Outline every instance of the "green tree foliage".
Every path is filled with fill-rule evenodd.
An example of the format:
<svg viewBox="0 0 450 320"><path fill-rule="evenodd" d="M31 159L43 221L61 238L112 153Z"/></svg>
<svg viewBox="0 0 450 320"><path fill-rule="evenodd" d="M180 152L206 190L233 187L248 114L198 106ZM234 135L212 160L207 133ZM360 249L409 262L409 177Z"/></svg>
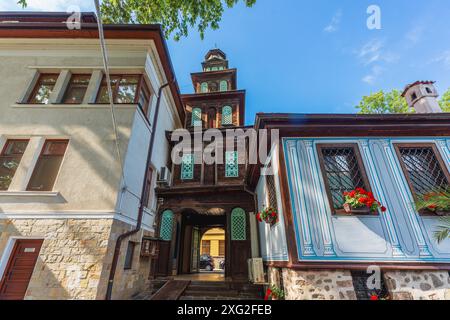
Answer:
<svg viewBox="0 0 450 320"><path fill-rule="evenodd" d="M449 112L450 114L450 87L442 96L439 102L442 110L445 112Z"/></svg>
<svg viewBox="0 0 450 320"><path fill-rule="evenodd" d="M364 96L359 104L356 108L359 109L358 113L363 114L375 114L398 113L409 113L414 111L409 108L405 98L402 97L400 91L394 89L390 92L386 93L382 90L378 92L372 94L368 96Z"/></svg>
<svg viewBox="0 0 450 320"><path fill-rule="evenodd" d="M409 108L405 98L401 96L401 92L395 89L390 92L379 91L368 96L364 96L360 102L356 107L359 111L357 112L360 114L377 114L400 113L414 113L415 111ZM442 96L439 103L443 112L450 112L450 87Z"/></svg>
<svg viewBox="0 0 450 320"><path fill-rule="evenodd" d="M248 8L255 4L256 0L103 0L101 4L102 17L105 23L128 23L151 24L157 23L161 24L167 38L174 33L174 39L177 40L188 35L189 28L196 28L203 40L205 32L208 28L215 30L219 28L219 23L226 8L231 8L239 2L243 1ZM26 8L27 0L19 0L18 4Z"/></svg>

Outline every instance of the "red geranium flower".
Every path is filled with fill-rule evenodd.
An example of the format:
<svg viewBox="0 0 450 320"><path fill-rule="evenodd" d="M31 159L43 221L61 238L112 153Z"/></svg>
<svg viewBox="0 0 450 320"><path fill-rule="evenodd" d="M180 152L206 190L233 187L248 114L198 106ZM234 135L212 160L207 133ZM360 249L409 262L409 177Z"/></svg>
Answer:
<svg viewBox="0 0 450 320"><path fill-rule="evenodd" d="M379 297L378 296L374 294L374 296L373 294L370 298L370 300L374 301L379 300Z"/></svg>
<svg viewBox="0 0 450 320"><path fill-rule="evenodd" d="M262 214L258 212L256 215L257 220L261 222L262 222L261 215Z"/></svg>
<svg viewBox="0 0 450 320"><path fill-rule="evenodd" d="M387 211L386 207L382 206L381 209L382 212L386 212Z"/></svg>
<svg viewBox="0 0 450 320"><path fill-rule="evenodd" d="M265 295L264 300L269 300L270 295L272 294L272 290L269 288L268 288Z"/></svg>

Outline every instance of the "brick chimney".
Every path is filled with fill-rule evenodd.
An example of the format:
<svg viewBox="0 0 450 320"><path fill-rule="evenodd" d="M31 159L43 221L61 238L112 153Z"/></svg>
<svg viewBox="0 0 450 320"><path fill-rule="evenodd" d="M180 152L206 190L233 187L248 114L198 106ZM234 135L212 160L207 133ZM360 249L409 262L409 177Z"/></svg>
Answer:
<svg viewBox="0 0 450 320"><path fill-rule="evenodd" d="M437 97L439 96L436 89L434 85L435 81L417 81L405 87L402 95L406 100L410 108L414 108L417 113L441 113L442 111L438 102Z"/></svg>

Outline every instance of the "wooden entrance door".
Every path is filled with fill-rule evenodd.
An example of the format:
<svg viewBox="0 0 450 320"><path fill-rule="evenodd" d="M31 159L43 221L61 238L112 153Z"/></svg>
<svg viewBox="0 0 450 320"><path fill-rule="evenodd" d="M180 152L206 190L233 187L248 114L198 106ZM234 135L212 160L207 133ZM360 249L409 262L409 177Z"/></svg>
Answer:
<svg viewBox="0 0 450 320"><path fill-rule="evenodd" d="M0 300L22 300L24 297L29 284L43 241L44 240L32 240L18 239L15 243L1 282L0 283Z"/></svg>
<svg viewBox="0 0 450 320"><path fill-rule="evenodd" d="M248 279L248 265L247 261L251 256L250 240L249 231L249 226L247 214L242 208L236 208L231 212L230 217L228 231L229 229L229 249L227 250L230 258L226 261L229 271L226 275L231 275L232 278L241 280Z"/></svg>

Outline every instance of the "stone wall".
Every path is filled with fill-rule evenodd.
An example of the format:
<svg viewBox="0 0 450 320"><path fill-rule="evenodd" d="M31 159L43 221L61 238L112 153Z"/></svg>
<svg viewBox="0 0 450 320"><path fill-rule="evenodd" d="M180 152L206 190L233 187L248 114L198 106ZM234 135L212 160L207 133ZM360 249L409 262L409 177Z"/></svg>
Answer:
<svg viewBox="0 0 450 320"><path fill-rule="evenodd" d="M353 286L352 278L349 271L337 270L310 270L306 271L289 269L285 268L276 270L273 268L269 268L269 282L272 284L280 285L280 273L281 271L283 285L285 293L286 300L356 300L356 295Z"/></svg>
<svg viewBox="0 0 450 320"><path fill-rule="evenodd" d="M385 284L390 294L392 299L397 300L450 300L450 282L449 273L445 271L389 271L384 273Z"/></svg>
<svg viewBox="0 0 450 320"><path fill-rule="evenodd" d="M74 219L0 219L0 255L3 253L10 237L19 237L40 238L44 240L37 262L24 299L92 299L96 298L105 256L108 249L108 240L113 219L92 219L88 220Z"/></svg>
<svg viewBox="0 0 450 320"><path fill-rule="evenodd" d="M129 299L147 289L150 282L149 277L151 262L149 257L140 257L141 241L143 236L153 236L153 234L142 230L140 232L122 241L120 254L116 270L112 295L112 299ZM107 259L108 263L105 266L101 278L106 280L101 283L98 293L98 299L104 299L106 292L106 288L110 271L113 254L117 238L122 234L133 229L135 227L120 221L115 220L113 225L108 247ZM132 269L124 270L125 258L129 240L136 244L133 255Z"/></svg>
<svg viewBox="0 0 450 320"><path fill-rule="evenodd" d="M105 299L108 280L116 239L122 233L135 227L120 221L111 219L0 219L0 255L2 257L10 237L23 237L44 239L42 247L32 276L25 297L30 300L43 299L49 300L72 299ZM140 244L143 234L143 230L129 239L123 241L117 268L112 299L128 299L147 287L150 268L150 259L140 257ZM124 264L128 240L136 242L133 258L132 269L124 271ZM147 231L144 235L151 235Z"/></svg>

